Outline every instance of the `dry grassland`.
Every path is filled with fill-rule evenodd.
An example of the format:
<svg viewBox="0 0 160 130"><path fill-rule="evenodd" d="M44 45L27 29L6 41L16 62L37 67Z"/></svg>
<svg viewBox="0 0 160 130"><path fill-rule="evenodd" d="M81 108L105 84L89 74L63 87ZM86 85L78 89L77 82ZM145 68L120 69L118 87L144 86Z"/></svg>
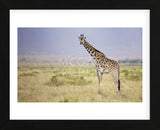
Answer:
<svg viewBox="0 0 160 130"><path fill-rule="evenodd" d="M98 79L96 73L95 66L58 66L57 64L31 63L19 63L18 68L18 102L142 102L142 66L121 66L120 71L121 88L121 92L117 93L112 77L108 74L103 74L102 85L102 94L100 97L98 94Z"/></svg>

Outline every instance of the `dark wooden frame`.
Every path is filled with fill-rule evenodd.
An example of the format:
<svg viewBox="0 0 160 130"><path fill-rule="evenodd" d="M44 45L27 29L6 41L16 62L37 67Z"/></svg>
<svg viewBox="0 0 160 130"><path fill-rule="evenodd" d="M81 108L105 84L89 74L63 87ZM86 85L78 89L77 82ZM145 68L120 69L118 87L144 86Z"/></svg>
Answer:
<svg viewBox="0 0 160 130"><path fill-rule="evenodd" d="M85 0L87 1L61 0L54 1L48 0L16 0L18 1L10 0L0 0L0 16L1 18L0 23L1 27L0 31L1 35L0 42L0 55L1 53L0 60L1 70L0 77L1 75L0 96L0 109L1 107L0 116L0 129L25 129L23 128L32 129L46 129L60 128L64 129L68 128L71 129L75 129L79 128L82 129L87 129L91 128L102 129L106 128L111 129L131 129L135 130L149 129L156 130L160 129L160 122L159 118L160 114L159 109L160 111L160 100L159 102L160 97L159 90L160 86L159 73L160 72L159 65L159 58L160 48L158 44L160 44L158 40L159 38L159 32L160 20L159 22L160 14L159 5L158 1L150 0L115 0L113 1L109 0L97 1ZM10 107L9 102L9 90L10 72L9 65L10 67L9 52L9 31L10 33L9 26L9 9L149 9L150 11L150 71L150 120L10 120L10 115L9 111Z"/></svg>

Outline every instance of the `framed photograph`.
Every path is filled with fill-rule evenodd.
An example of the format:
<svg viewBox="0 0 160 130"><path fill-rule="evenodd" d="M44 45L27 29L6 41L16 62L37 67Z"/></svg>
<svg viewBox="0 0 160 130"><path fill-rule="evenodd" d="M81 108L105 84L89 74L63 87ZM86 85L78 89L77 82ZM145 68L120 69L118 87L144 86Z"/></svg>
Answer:
<svg viewBox="0 0 160 130"><path fill-rule="evenodd" d="M12 65L10 69L10 119L96 119L143 119L147 120L150 119L149 71L149 10L10 10L10 60Z"/></svg>
<svg viewBox="0 0 160 130"><path fill-rule="evenodd" d="M157 18L159 16L157 3L149 1L136 4L131 2L126 5L122 2L115 3L109 2L100 5L94 2L91 5L89 1L77 3L63 2L57 1L53 4L42 2L22 3L12 3L7 1L2 3L2 7L0 12L2 19L1 29L2 31L1 36L2 45L1 49L2 59L2 67L3 75L2 73L1 102L0 128L5 129L19 128L20 129L26 127L30 129L49 128L93 128L97 128L126 129L159 129L159 96L158 92L159 84L157 80L159 69L157 69L159 65L157 60L159 53L159 49L156 44L158 40L157 31L159 22Z"/></svg>

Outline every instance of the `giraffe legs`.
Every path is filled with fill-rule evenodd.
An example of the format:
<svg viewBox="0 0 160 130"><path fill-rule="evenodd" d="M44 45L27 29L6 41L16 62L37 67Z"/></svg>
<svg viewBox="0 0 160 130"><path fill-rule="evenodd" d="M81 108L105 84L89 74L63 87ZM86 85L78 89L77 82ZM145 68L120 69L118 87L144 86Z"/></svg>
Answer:
<svg viewBox="0 0 160 130"><path fill-rule="evenodd" d="M103 73L102 73L98 70L97 69L97 73L99 84L99 91L98 92L100 96L101 94L101 85Z"/></svg>
<svg viewBox="0 0 160 130"><path fill-rule="evenodd" d="M116 80L115 83L116 89L118 93L120 91L118 85L119 87L119 80Z"/></svg>
<svg viewBox="0 0 160 130"><path fill-rule="evenodd" d="M119 91L118 86L118 81L119 81L114 75L112 76L113 78L116 89L117 93Z"/></svg>
<svg viewBox="0 0 160 130"><path fill-rule="evenodd" d="M119 68L117 72L112 74L112 76L114 81L117 92L120 92L120 86L119 73Z"/></svg>

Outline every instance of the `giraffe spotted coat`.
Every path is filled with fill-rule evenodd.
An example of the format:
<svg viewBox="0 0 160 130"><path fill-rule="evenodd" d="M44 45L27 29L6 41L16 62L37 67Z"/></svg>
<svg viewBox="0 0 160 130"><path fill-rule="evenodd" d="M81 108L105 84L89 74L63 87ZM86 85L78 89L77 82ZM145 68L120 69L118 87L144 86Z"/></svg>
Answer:
<svg viewBox="0 0 160 130"><path fill-rule="evenodd" d="M103 73L108 73L112 76L118 92L119 90L120 92L120 87L119 72L120 67L117 61L112 60L108 58L101 52L96 49L85 40L87 38L83 36L85 35L80 35L79 40L80 40L80 44L84 44L83 45L89 53L96 61L96 66L97 74L99 82L99 94L101 94L101 85L102 77Z"/></svg>

